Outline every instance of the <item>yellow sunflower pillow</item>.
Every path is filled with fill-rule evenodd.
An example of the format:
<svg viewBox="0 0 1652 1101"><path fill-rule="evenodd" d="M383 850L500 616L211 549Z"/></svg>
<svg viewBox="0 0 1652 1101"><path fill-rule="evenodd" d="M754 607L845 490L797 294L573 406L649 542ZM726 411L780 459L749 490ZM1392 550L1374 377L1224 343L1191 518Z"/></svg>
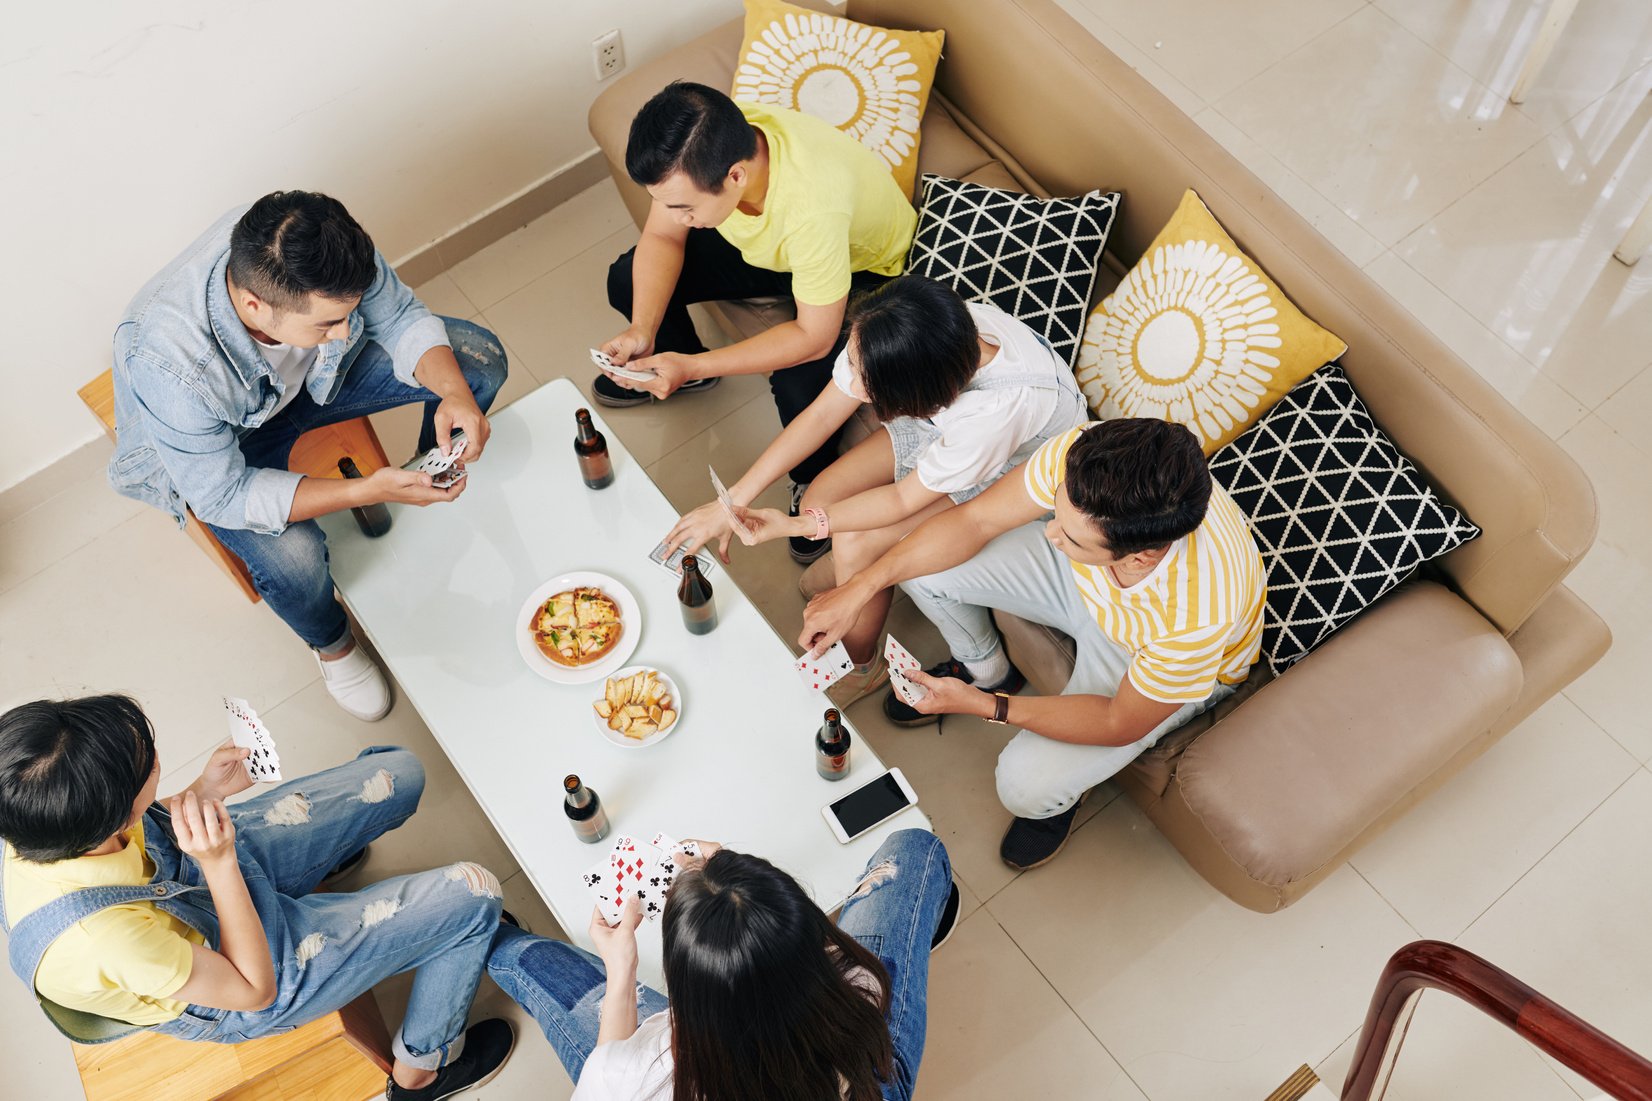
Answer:
<svg viewBox="0 0 1652 1101"><path fill-rule="evenodd" d="M1193 191L1188 190L1174 215L1120 285L1090 314L1074 371L1091 408L1099 418L1152 417L1180 422L1195 431L1207 456L1235 438L1303 378L1345 352L1347 344L1303 315L1254 262L1244 255Z"/></svg>
<svg viewBox="0 0 1652 1101"><path fill-rule="evenodd" d="M867 25L775 0L746 0L745 35L731 93L733 99L783 107L821 118L860 141L887 162L895 179L909 197L913 192L922 119L940 57L944 33L886 29Z"/></svg>

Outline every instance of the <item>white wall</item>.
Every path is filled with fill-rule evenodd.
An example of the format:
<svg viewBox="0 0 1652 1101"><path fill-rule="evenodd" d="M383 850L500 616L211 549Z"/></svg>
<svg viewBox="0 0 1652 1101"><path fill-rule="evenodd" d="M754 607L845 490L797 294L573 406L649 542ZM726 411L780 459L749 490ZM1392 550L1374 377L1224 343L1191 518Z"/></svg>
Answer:
<svg viewBox="0 0 1652 1101"><path fill-rule="evenodd" d="M134 291L224 210L280 187L322 190L343 200L392 260L409 253L594 149L584 116L597 91L588 44L607 28L621 29L629 67L740 13L740 0L280 0L77 0L9 6L0 47L0 282L6 446L0 450L0 490L100 435L74 391L109 366L111 331Z"/></svg>

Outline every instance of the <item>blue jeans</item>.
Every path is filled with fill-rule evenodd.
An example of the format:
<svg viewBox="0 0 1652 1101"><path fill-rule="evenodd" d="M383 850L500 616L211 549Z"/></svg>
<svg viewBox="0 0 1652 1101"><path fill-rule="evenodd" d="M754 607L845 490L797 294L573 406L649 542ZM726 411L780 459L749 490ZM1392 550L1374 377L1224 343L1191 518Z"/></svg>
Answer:
<svg viewBox="0 0 1652 1101"><path fill-rule="evenodd" d="M873 855L862 881L842 908L838 925L881 960L891 979L888 1021L894 1053L894 1075L883 1091L887 1101L904 1101L911 1097L925 1041L930 946L953 882L950 863L943 843L929 831L912 829L894 832ZM606 976L599 958L567 943L539 937L503 926L488 962L488 972L498 985L535 1018L575 1083L597 1042ZM666 996L638 984L639 1021L668 1008Z"/></svg>
<svg viewBox="0 0 1652 1101"><path fill-rule="evenodd" d="M287 783L231 809L240 864L269 943L279 985L274 1004L264 1010L240 1012L191 1005L180 1017L155 1029L182 1039L231 1043L285 1032L342 1007L392 975L417 968L404 1020L393 1041L394 1056L412 1066L437 1069L461 1051L465 1023L499 920L502 893L495 876L471 862L390 879L349 894L310 894L330 869L380 835L404 822L415 810L424 786L424 770L413 753L394 747L372 747L347 764ZM145 832L159 878L204 884L198 863L180 854L164 828Z"/></svg>
<svg viewBox="0 0 1652 1101"><path fill-rule="evenodd" d="M1001 534L969 560L947 570L900 583L914 603L937 628L957 661L984 662L995 656L1003 644L989 611L995 609L1060 630L1076 641L1075 667L1063 693L1116 696L1133 656L1104 636L1075 584L1070 560L1049 543L1040 520ZM1014 816L1042 820L1065 812L1089 789L1113 776L1166 734L1233 693L1237 686L1218 682L1205 700L1186 704L1138 741L1122 746L1088 745L1058 741L1022 729L1003 749L997 763L996 782L999 799Z"/></svg>
<svg viewBox="0 0 1652 1101"><path fill-rule="evenodd" d="M349 630L344 612L335 599L324 533L314 519L291 524L279 535L208 525L220 542L246 564L256 589L269 605L310 647L319 649L337 645ZM318 406L303 389L281 413L244 436L239 444L248 466L286 468L292 448L301 435L312 429L420 401L425 407L418 447L421 453L435 446L434 414L440 400L428 389L407 386L395 376L389 352L372 342L361 350L333 402ZM492 333L468 321L442 317L460 368L481 409L487 412L507 377L507 360L502 346Z"/></svg>

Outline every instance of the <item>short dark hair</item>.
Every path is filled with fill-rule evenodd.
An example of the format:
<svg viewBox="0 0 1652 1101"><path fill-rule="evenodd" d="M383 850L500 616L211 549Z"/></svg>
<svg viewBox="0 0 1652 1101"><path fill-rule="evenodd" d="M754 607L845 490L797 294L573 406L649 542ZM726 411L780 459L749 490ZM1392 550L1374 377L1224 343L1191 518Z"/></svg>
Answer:
<svg viewBox="0 0 1652 1101"><path fill-rule="evenodd" d="M63 701L42 700L20 705L0 716L0 835L22 858L39 864L79 857L127 826L135 803L156 765L156 751L152 726L136 700L120 695L103 695Z"/></svg>
<svg viewBox="0 0 1652 1101"><path fill-rule="evenodd" d="M731 166L757 154L756 132L732 99L715 89L696 83L674 81L652 97L633 118L626 151L626 169L632 180L645 187L656 185L675 172L683 171L700 191L720 194Z"/></svg>
<svg viewBox="0 0 1652 1101"><path fill-rule="evenodd" d="M1208 464L1195 435L1182 424L1150 418L1120 418L1101 422L1083 431L1067 453L1064 485L1071 504L1096 523L1116 557L1162 548L1195 530L1203 522L1213 487Z"/></svg>
<svg viewBox="0 0 1652 1101"><path fill-rule="evenodd" d="M886 1019L890 1003L890 978L879 958L830 921L792 876L759 857L724 849L713 854L700 868L679 872L668 894L662 921L664 974L671 997L673 1096L686 1100L766 1101L769 1097L875 1101L883 1096L879 1083L893 1080L893 1047Z"/></svg>
<svg viewBox="0 0 1652 1101"><path fill-rule="evenodd" d="M376 254L371 238L336 199L310 191L277 191L258 199L242 216L231 232L229 273L236 285L252 292L279 311L301 308L311 293L335 300L362 296L377 276Z"/></svg>
<svg viewBox="0 0 1652 1101"><path fill-rule="evenodd" d="M903 275L850 302L845 319L872 410L883 422L899 417L930 417L953 403L970 382L980 365L979 331L963 299L950 287L919 275Z"/></svg>

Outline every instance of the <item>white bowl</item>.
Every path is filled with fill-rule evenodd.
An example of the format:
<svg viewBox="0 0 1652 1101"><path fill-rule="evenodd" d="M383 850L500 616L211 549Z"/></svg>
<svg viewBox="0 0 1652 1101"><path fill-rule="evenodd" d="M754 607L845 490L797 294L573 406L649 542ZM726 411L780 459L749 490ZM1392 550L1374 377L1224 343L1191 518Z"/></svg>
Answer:
<svg viewBox="0 0 1652 1101"><path fill-rule="evenodd" d="M683 700L676 682L667 674L653 666L635 665L617 670L607 676L614 679L651 670L664 685L677 713L677 718L671 725L642 739L635 739L608 727L605 720L592 709L592 719L599 732L613 744L630 749L643 748L658 742L677 730L683 723Z"/></svg>
<svg viewBox="0 0 1652 1101"><path fill-rule="evenodd" d="M530 669L549 680L563 684L580 684L604 678L620 667L635 650L640 640L642 621L640 606L631 591L611 576L593 571L571 571L550 579L529 594L518 613L514 630L519 652ZM573 667L561 665L546 657L535 641L530 625L539 607L555 593L579 587L596 587L618 603L623 632L617 645L599 660L588 665Z"/></svg>

